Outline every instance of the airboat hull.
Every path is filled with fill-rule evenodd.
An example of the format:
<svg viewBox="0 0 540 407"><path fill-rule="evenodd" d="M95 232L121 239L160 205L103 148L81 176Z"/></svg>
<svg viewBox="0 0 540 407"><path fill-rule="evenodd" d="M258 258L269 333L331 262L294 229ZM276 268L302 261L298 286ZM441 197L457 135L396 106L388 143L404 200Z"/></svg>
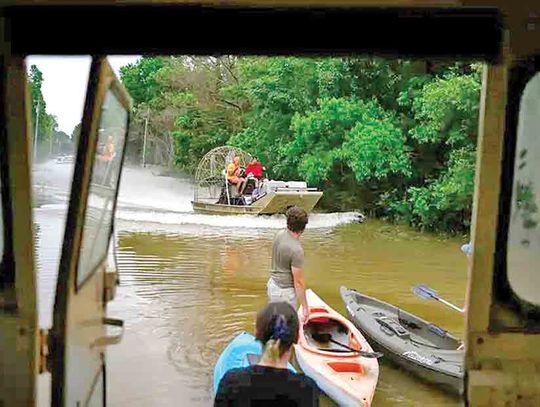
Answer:
<svg viewBox="0 0 540 407"><path fill-rule="evenodd" d="M202 202L198 202L192 201L193 209L197 212L211 214L221 214L225 215L236 214L268 215L285 212L289 206L294 205L301 207L309 214L323 195L322 191L297 192L295 191L278 191L276 192L269 192L258 200L249 205L233 205Z"/></svg>

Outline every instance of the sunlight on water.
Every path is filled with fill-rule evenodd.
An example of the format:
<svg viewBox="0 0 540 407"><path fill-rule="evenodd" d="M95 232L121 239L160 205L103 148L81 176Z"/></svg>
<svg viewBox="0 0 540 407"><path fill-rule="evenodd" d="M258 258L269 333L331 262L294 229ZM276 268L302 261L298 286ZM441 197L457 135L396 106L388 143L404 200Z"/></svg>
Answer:
<svg viewBox="0 0 540 407"><path fill-rule="evenodd" d="M142 210L135 211L122 209L120 206L117 215L117 219L124 221L145 222L174 225L196 225L209 226L217 228L260 229L279 229L284 227L285 223L285 215L262 216L248 215L233 215L229 216L221 215L210 215L191 213L162 212ZM343 224L354 222L361 218L361 214L357 212L345 212L343 213L332 213L326 214L320 213L312 214L306 229L331 228Z"/></svg>

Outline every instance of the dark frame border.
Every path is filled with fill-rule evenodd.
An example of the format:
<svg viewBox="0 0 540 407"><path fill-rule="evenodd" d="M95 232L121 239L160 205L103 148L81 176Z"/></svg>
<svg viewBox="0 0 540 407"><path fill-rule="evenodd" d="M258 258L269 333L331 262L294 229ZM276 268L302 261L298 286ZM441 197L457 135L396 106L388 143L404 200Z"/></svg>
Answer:
<svg viewBox="0 0 540 407"><path fill-rule="evenodd" d="M116 5L105 6L14 6L4 9L10 23L12 53L17 54L96 55L159 54L216 55L226 54L247 55L345 55L356 54L416 58L438 57L456 59L477 59L496 64L500 59L503 21L499 11L492 7L443 7L425 8L385 7L330 7L326 8L290 7L242 7L179 5Z"/></svg>
<svg viewBox="0 0 540 407"><path fill-rule="evenodd" d="M10 188L10 171L8 163L8 144L9 142L6 130L4 126L0 132L0 179L1 187L0 198L2 202L0 214L3 221L3 230L1 230L3 241L3 251L0 255L0 291L8 287L13 287L15 283L15 273L13 247L13 221L12 202ZM6 85L5 81L7 69L5 61L0 61L0 72L4 73L3 78L0 78L0 94L5 96L0 98L0 121L7 122L5 101L6 89Z"/></svg>

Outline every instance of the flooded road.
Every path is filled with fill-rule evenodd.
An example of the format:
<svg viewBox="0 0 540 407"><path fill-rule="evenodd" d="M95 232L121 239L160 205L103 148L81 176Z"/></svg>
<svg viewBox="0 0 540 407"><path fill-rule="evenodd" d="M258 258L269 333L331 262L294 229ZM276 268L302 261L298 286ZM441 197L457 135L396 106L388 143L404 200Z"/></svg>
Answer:
<svg viewBox="0 0 540 407"><path fill-rule="evenodd" d="M253 331L255 313L265 302L273 234L285 226L284 217L217 216L196 214L191 211L192 190L188 180L154 176L150 171L128 169L124 171L117 214L117 257L121 283L115 300L109 304L109 316L125 320L126 331L122 342L107 349L108 398L111 406L207 406L212 404L211 385L214 364L223 348L241 330ZM466 257L460 250L461 239L440 237L373 220L358 224L356 213L312 214L303 240L306 256L305 266L307 285L338 312L346 313L338 288L343 285L402 307L458 335L463 332L463 316L437 303L420 300L412 294L411 287L422 282L436 289L447 299L459 305L464 301L466 278ZM40 325L50 325L58 256L66 205L61 203L61 193L41 199L35 211L38 234ZM374 402L374 406L461 405L458 400L411 377L382 360L378 387ZM51 170L34 176L38 185L50 185ZM326 399L321 404L331 406L332 402Z"/></svg>

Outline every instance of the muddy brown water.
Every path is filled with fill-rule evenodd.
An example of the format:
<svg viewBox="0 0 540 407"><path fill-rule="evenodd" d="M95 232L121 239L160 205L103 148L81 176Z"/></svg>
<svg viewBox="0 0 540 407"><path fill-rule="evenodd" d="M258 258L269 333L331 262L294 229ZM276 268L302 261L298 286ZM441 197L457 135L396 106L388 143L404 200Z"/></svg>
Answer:
<svg viewBox="0 0 540 407"><path fill-rule="evenodd" d="M255 312L265 303L272 237L285 224L284 217L215 216L194 214L189 208L191 189L188 180L170 179L127 169L123 179L117 218L117 258L121 283L115 300L109 304L109 316L125 319L126 329L123 342L107 349L108 400L110 406L207 406L212 404L212 377L214 364L225 346L241 330L253 332ZM421 300L412 294L411 288L420 282L429 285L451 302L462 305L465 293L467 260L460 250L462 239L437 236L374 220L355 224L355 213L339 214L314 214L302 239L306 255L305 266L307 285L332 307L345 315L345 309L339 294L339 286L344 285L404 308L460 336L465 328L462 315L436 302ZM50 326L59 247L62 236L65 208L56 201L35 209L38 239L40 325ZM456 406L462 404L458 399L420 381L382 358L374 406L414 406L419 405ZM154 191L140 191L145 175L151 183ZM148 194L158 198L154 201L168 203L165 207L149 201ZM327 406L335 405L325 397L321 404ZM176 194L176 201L161 198Z"/></svg>

